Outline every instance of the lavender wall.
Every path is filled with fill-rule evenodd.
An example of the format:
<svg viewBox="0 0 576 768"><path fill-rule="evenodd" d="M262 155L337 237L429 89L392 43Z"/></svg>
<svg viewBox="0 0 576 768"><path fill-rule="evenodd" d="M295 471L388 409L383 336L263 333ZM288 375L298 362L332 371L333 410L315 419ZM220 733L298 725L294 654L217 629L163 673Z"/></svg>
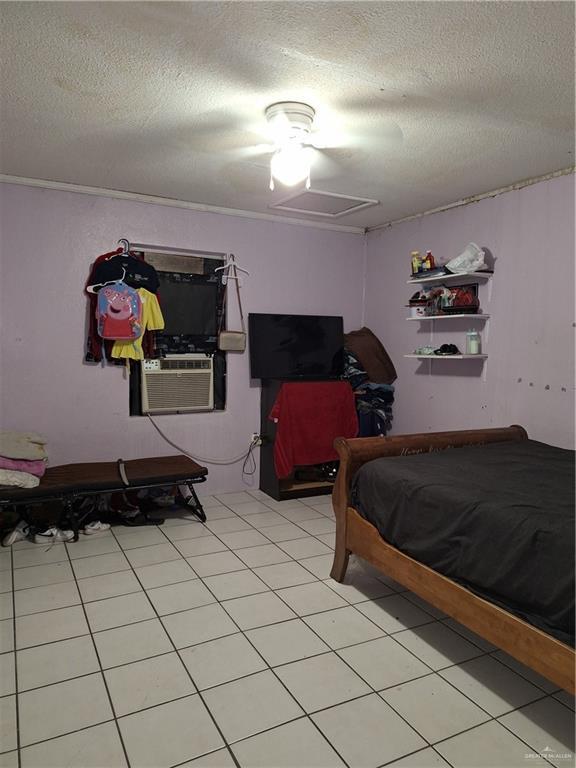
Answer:
<svg viewBox="0 0 576 768"><path fill-rule="evenodd" d="M462 207L368 234L365 321L382 339L397 366L398 375L394 422L394 433L444 430L522 424L532 438L568 448L574 446L574 175L568 175ZM414 289L406 284L412 249L429 249L443 261L457 255L470 240L491 251L496 260L494 279L480 291L482 309L492 316L482 333L484 350L489 356L483 368L476 362L440 361L431 364L403 358L403 354L431 341L428 324L404 321L408 311L404 306ZM434 346L450 341L462 347L469 321L436 321L445 330L434 334Z"/></svg>
<svg viewBox="0 0 576 768"><path fill-rule="evenodd" d="M567 447L574 440L574 176L567 176L367 235L366 320L392 354L398 373L394 426L395 433L521 423L534 438ZM86 307L81 290L91 261L122 237L158 244L233 252L252 273L243 288L247 311L343 313L347 330L360 326L362 317L364 237L356 235L48 190L0 184L0 426L11 429L34 429L47 435L52 463L172 453L145 418L128 417L128 384L121 369L83 365ZM480 292L484 310L493 315L482 335L488 361L482 370L458 361L435 362L431 376L427 366L401 356L431 339L424 324L406 322L404 305L412 291L406 283L410 250L431 248L437 257L450 258L471 239L490 250L496 259L494 280ZM259 386L249 380L248 355L230 354L228 404L226 412L159 417L159 423L176 442L197 455L227 458L241 453L259 424ZM208 491L234 490L243 486L239 465L211 468ZM436 334L433 342L453 341L462 345L467 324L454 321L453 330ZM231 326L238 320L232 311Z"/></svg>
<svg viewBox="0 0 576 768"><path fill-rule="evenodd" d="M82 290L90 264L97 255L114 247L122 235L134 241L235 253L239 262L252 272L243 287L245 311L343 314L347 330L361 325L363 236L98 197L5 184L0 186L0 361L0 423L3 428L39 431L48 437L51 463L128 458L175 452L160 438L146 418L128 416L128 384L122 369L83 364L86 306ZM234 457L246 449L252 432L259 430L259 386L249 379L248 355L229 354L227 411L223 412L156 417L173 440L196 455L211 457ZM209 491L235 490L243 486L239 463L231 467L210 466ZM231 310L230 328L238 323L235 304Z"/></svg>

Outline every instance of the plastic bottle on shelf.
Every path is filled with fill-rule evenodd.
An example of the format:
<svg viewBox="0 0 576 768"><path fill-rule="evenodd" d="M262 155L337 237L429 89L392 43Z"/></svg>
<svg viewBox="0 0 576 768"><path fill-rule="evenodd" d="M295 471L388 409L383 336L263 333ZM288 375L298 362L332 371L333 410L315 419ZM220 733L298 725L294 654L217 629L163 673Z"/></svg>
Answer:
<svg viewBox="0 0 576 768"><path fill-rule="evenodd" d="M429 250L427 250L426 253L424 260L425 269L430 270L434 269L435 267L435 261L432 252Z"/></svg>
<svg viewBox="0 0 576 768"><path fill-rule="evenodd" d="M477 330L470 329L466 334L466 354L471 355L476 355L480 354L481 350L481 342L480 335Z"/></svg>
<svg viewBox="0 0 576 768"><path fill-rule="evenodd" d="M421 271L422 265L422 260L419 251L416 250L411 252L412 275L417 275Z"/></svg>

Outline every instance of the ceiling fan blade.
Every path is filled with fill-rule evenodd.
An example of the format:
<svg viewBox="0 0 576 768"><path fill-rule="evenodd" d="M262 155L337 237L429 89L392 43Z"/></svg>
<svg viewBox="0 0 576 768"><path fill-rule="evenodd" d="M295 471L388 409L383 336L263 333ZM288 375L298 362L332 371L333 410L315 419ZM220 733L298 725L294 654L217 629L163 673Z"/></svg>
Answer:
<svg viewBox="0 0 576 768"><path fill-rule="evenodd" d="M334 149L347 146L349 143L349 137L344 135L342 132L322 130L311 134L309 144L313 147L320 150L329 149Z"/></svg>
<svg viewBox="0 0 576 768"><path fill-rule="evenodd" d="M315 150L311 167L311 174L312 186L314 186L314 180L317 178L329 178L341 175L342 169L339 163L327 152L323 150Z"/></svg>
<svg viewBox="0 0 576 768"><path fill-rule="evenodd" d="M225 128L217 125L205 125L198 127L194 127L190 130L187 142L189 147L193 150L205 153L215 153L232 151L261 144L262 137L257 134L247 130L239 129L232 129L228 128L228 123Z"/></svg>
<svg viewBox="0 0 576 768"><path fill-rule="evenodd" d="M258 144L244 147L240 147L226 153L227 155L239 160L250 160L271 155L275 150L274 145L268 144Z"/></svg>

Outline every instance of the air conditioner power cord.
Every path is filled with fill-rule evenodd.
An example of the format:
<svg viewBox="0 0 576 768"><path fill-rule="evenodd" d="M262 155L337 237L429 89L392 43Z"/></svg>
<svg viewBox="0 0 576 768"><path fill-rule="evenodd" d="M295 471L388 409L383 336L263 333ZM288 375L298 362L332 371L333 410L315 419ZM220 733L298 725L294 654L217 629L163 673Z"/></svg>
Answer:
<svg viewBox="0 0 576 768"><path fill-rule="evenodd" d="M202 462L215 465L232 465L241 461L245 461L242 468L242 474L253 475L256 470L256 463L253 454L253 449L259 445L259 437L255 437L251 440L247 451L240 455L231 459L213 459L194 455L171 440L156 423L150 414L146 414L156 430L167 443L184 455L197 462ZM246 468L251 465L251 469Z"/></svg>

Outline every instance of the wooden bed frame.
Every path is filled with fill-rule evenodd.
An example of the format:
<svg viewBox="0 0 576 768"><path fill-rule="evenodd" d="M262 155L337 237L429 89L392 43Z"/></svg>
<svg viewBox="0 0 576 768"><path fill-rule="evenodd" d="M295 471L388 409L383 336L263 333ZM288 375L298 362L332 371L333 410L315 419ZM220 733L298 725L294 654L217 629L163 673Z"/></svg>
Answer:
<svg viewBox="0 0 576 768"><path fill-rule="evenodd" d="M390 577L493 644L564 689L574 694L576 653L574 649L502 608L476 595L466 588L412 558L386 542L375 527L361 516L351 505L350 495L351 483L355 473L364 463L377 458L447 450L455 447L504 441L528 439L527 433L522 427L514 425L507 428L430 433L371 438L337 439L334 444L340 458L340 466L333 492L333 504L337 522L335 554L331 577L340 582L344 579L350 554L358 555Z"/></svg>

